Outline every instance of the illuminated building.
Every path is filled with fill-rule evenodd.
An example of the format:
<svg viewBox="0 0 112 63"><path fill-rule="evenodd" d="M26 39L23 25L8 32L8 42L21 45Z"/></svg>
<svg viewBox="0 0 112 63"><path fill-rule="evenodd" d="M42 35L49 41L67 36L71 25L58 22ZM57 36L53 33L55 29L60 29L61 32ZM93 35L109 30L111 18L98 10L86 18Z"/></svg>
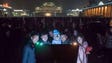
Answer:
<svg viewBox="0 0 112 63"><path fill-rule="evenodd" d="M74 9L67 13L67 16L80 16L80 13L83 11L81 10L77 8L78 9Z"/></svg>
<svg viewBox="0 0 112 63"><path fill-rule="evenodd" d="M1 4L0 7L0 17L4 17L13 16L12 13L13 10L11 6L8 5L8 3L4 3L6 4Z"/></svg>
<svg viewBox="0 0 112 63"><path fill-rule="evenodd" d="M56 6L53 2L47 2L43 3L43 5L39 7L37 7L35 8L35 12L36 16L48 16L48 17L52 16L56 16L58 14L62 13L62 7L60 7Z"/></svg>
<svg viewBox="0 0 112 63"><path fill-rule="evenodd" d="M24 10L20 9L19 10L17 9L13 11L13 16L16 17L29 16L28 10Z"/></svg>
<svg viewBox="0 0 112 63"><path fill-rule="evenodd" d="M88 5L89 7L97 5L100 1L105 2L103 3L107 3L112 2L112 0L89 0L88 3L90 4Z"/></svg>
<svg viewBox="0 0 112 63"><path fill-rule="evenodd" d="M108 2L110 3L107 3L103 5L101 5L90 7L83 9L83 16L92 17L93 16L106 17L112 17L112 11L111 13L112 9L112 2Z"/></svg>

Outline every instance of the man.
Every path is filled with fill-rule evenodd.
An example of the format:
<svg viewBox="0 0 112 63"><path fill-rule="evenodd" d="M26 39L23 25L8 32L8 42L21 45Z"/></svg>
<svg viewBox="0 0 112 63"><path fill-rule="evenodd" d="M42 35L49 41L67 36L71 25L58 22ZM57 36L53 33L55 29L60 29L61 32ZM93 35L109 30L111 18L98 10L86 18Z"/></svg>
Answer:
<svg viewBox="0 0 112 63"><path fill-rule="evenodd" d="M36 63L35 53L35 49L34 45L35 45L37 41L38 43L39 37L39 36L36 32L32 32L30 36L30 39L27 44L24 48L23 54L23 58L22 63Z"/></svg>
<svg viewBox="0 0 112 63"><path fill-rule="evenodd" d="M43 33L41 36L41 42L44 44L50 44L50 42L48 40L48 34L47 33Z"/></svg>
<svg viewBox="0 0 112 63"><path fill-rule="evenodd" d="M52 43L53 37L53 31L50 30L48 33L48 38L49 36L48 40L51 42L49 43Z"/></svg>
<svg viewBox="0 0 112 63"><path fill-rule="evenodd" d="M61 38L62 44L69 44L68 36L65 34L61 34Z"/></svg>
<svg viewBox="0 0 112 63"><path fill-rule="evenodd" d="M53 32L53 37L52 44L61 44L61 40L60 33L57 29L54 29Z"/></svg>

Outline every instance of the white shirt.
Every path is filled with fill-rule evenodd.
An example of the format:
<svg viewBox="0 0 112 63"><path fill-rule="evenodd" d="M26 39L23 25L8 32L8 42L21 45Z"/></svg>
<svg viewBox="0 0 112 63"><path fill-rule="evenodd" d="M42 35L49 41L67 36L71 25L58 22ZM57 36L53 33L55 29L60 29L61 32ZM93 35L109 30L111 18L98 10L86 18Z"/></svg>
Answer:
<svg viewBox="0 0 112 63"><path fill-rule="evenodd" d="M54 40L53 39L52 44L61 44L61 40Z"/></svg>
<svg viewBox="0 0 112 63"><path fill-rule="evenodd" d="M87 59L86 55L85 51L86 53L86 48L88 45L88 43L86 42L84 43L83 43L82 47L80 44L79 47L78 52L77 63L87 63Z"/></svg>

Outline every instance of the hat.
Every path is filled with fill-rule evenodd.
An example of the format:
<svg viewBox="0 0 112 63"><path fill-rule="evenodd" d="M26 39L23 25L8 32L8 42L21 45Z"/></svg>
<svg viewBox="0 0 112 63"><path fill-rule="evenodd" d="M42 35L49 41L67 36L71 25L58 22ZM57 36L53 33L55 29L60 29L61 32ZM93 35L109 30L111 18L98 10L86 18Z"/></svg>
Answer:
<svg viewBox="0 0 112 63"><path fill-rule="evenodd" d="M56 29L54 29L53 32L54 35L60 34L60 32Z"/></svg>

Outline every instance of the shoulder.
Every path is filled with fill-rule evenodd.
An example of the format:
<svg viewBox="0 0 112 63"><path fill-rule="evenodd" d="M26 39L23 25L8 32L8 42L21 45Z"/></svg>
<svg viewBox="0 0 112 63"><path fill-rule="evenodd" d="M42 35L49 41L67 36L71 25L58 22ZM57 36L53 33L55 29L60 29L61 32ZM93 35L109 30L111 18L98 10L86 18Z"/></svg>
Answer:
<svg viewBox="0 0 112 63"><path fill-rule="evenodd" d="M28 50L32 47L28 44L24 46L24 50Z"/></svg>

